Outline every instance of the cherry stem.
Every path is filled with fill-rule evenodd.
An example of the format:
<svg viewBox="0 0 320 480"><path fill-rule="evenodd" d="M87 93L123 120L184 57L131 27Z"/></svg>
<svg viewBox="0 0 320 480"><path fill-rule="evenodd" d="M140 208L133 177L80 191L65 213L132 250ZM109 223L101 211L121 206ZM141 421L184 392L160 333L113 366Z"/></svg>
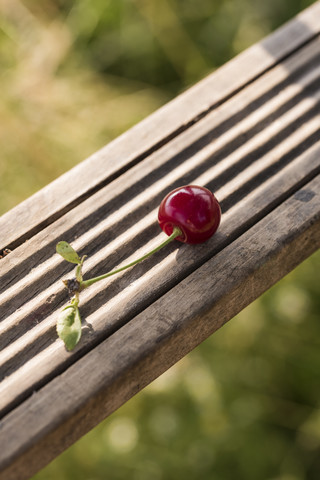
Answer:
<svg viewBox="0 0 320 480"><path fill-rule="evenodd" d="M106 278L116 274L137 264L141 262L160 250L171 242L177 237L182 235L180 228L174 227L172 234L164 241L162 243L146 254L138 259L124 266L100 276L96 277L80 282L80 291L81 291L95 283Z"/></svg>

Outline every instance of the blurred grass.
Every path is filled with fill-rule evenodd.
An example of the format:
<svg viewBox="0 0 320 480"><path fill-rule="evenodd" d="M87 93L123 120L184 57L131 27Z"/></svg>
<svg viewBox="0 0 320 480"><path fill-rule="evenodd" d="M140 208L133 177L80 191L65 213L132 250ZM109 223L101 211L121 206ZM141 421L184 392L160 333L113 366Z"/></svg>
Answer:
<svg viewBox="0 0 320 480"><path fill-rule="evenodd" d="M188 87L269 33L312 3L306 0L241 0L160 0L2 0L0 4L0 170L0 215L88 156ZM33 480L124 480L200 479L207 480L317 480L320 472L320 388L319 323L320 301L319 280L320 256L318 252L178 364L82 439L36 476Z"/></svg>

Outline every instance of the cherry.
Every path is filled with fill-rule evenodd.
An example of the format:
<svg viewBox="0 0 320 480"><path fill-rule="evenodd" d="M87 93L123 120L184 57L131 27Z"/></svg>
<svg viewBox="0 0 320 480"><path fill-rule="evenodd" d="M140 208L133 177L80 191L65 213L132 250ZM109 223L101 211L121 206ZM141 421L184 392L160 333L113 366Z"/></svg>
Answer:
<svg viewBox="0 0 320 480"><path fill-rule="evenodd" d="M185 243L194 244L201 243L209 239L216 231L220 223L221 215L221 211L219 203L214 195L207 188L194 185L188 185L177 188L169 193L161 202L158 213L158 219L160 227L167 235L171 235L175 226L181 230L182 234L175 239Z"/></svg>

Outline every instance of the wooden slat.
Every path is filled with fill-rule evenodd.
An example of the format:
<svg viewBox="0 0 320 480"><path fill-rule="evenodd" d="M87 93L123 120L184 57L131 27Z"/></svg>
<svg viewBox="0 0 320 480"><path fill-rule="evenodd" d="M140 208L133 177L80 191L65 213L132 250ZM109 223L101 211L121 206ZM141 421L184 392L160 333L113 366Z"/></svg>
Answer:
<svg viewBox="0 0 320 480"><path fill-rule="evenodd" d="M171 142L75 208L20 247L11 255L3 259L2 290L0 302L0 314L3 318L0 327L0 375L3 380L0 387L0 410L3 414L23 400L34 389L39 387L125 323L234 239L319 172L319 82L320 68L311 68L319 52L319 40L315 40L232 98ZM81 344L71 355L65 352L62 343L56 339L55 324L58 312L66 298L61 279L69 265L53 254L55 243L62 238L73 242L76 248L89 255L86 265L87 276L101 273L139 254L139 243L149 242L151 248L159 239L155 208L168 189L185 182L205 184L216 191L224 212L220 233L209 242L192 250L186 246L179 247L180 262L176 264L175 256L178 246L172 246L146 262L102 285L97 285L82 294L82 314L93 328L85 330ZM95 311L103 304L108 305L109 321L99 320ZM141 249L141 254L149 249L147 245ZM296 79L292 85L288 79Z"/></svg>
<svg viewBox="0 0 320 480"><path fill-rule="evenodd" d="M1 479L18 480L27 478L91 428L211 334L274 283L320 246L320 176L317 176L244 234L194 272L123 327L42 389L4 419L1 426L1 435L6 439L0 451ZM98 312L101 318L107 318L109 314L106 307L102 306ZM198 315L194 316L195 302Z"/></svg>
<svg viewBox="0 0 320 480"><path fill-rule="evenodd" d="M252 47L167 105L105 147L15 208L0 218L0 251L6 247L14 248L62 215L102 186L106 185L161 146L167 143L178 134L223 102L237 91L253 81L318 34L320 29L318 18L320 14L320 2L317 2L291 22L268 37L262 42Z"/></svg>

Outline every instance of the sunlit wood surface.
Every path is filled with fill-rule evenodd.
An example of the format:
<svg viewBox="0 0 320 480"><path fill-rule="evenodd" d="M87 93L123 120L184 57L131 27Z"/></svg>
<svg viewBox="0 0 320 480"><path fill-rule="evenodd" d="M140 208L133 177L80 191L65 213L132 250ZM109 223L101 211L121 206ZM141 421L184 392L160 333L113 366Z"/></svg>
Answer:
<svg viewBox="0 0 320 480"><path fill-rule="evenodd" d="M294 20L214 73L63 176L0 218L0 253L7 249L12 252L0 259L0 404L1 420L0 479L15 480L28 478L113 411L176 362L317 249L320 242L320 6L319 1ZM175 243L132 269L91 287L81 295L81 312L84 323L82 341L72 353L67 352L55 332L56 315L68 299L61 280L71 274L72 268L55 253L55 245L60 239L70 242L81 255L86 254L84 276L89 278L129 262L158 243L164 237L157 224L157 208L164 195L177 186L191 183L203 185L214 191L221 204L223 214L220 230L210 241L196 247Z"/></svg>

